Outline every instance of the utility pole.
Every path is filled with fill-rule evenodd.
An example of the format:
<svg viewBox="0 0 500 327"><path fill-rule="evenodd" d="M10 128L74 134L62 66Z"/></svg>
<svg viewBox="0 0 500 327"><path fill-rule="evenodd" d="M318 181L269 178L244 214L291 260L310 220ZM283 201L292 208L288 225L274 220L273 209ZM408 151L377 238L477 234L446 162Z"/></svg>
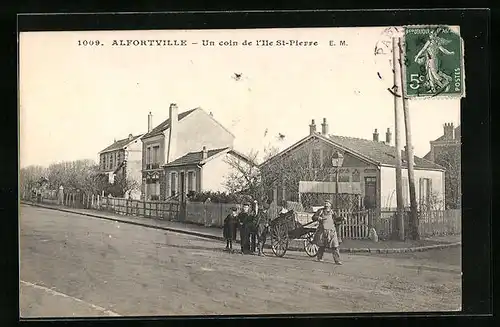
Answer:
<svg viewBox="0 0 500 327"><path fill-rule="evenodd" d="M406 78L403 63L405 59L403 51L405 45L403 44L402 37L399 43L399 48L400 58L399 62L402 86L403 110L404 115L406 138L406 151L408 170L408 178L410 202L410 217L409 221L410 231L410 235L413 240L419 240L418 219L415 185L414 170L414 162L413 164L414 157L411 134L411 123L409 109L408 99L406 96Z"/></svg>
<svg viewBox="0 0 500 327"><path fill-rule="evenodd" d="M401 153L402 147L400 129L400 117L402 101L397 95L402 95L401 79L400 54L400 50L399 46L401 38L399 37L392 38L393 56L393 71L394 85L393 90L395 94L394 97L395 125L395 136L396 158L396 192L397 208L396 221L397 219L398 236L399 240L404 241L405 237L404 222L404 207L403 198L402 175L402 164Z"/></svg>

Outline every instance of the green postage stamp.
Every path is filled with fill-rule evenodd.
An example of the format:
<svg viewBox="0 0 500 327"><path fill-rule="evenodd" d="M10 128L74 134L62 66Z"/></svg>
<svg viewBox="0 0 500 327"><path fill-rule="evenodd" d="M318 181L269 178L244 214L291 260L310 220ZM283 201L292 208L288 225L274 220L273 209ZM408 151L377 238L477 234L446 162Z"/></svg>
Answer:
<svg viewBox="0 0 500 327"><path fill-rule="evenodd" d="M406 26L404 33L405 48L404 55L405 60L406 96L410 98L420 98L437 97L460 98L465 96L465 80L463 58L463 44L460 36L458 27L454 28L446 26L430 26Z"/></svg>

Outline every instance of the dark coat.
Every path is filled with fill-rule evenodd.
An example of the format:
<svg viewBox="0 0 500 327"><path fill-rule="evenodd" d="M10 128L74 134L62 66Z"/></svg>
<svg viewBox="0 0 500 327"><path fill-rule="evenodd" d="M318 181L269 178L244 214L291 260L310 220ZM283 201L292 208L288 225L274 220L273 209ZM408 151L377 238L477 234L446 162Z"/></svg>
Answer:
<svg viewBox="0 0 500 327"><path fill-rule="evenodd" d="M245 233L249 233L252 231L254 223L254 217L249 213L240 212L238 215L238 220L240 225L241 231L241 232Z"/></svg>
<svg viewBox="0 0 500 327"><path fill-rule="evenodd" d="M271 220L270 218L269 211L265 212L263 211L259 211L256 218L256 222L257 234L260 235L261 235L267 231L267 228Z"/></svg>
<svg viewBox="0 0 500 327"><path fill-rule="evenodd" d="M236 240L236 236L238 227L238 217L231 214L230 214L225 218L224 222L223 233L223 237L226 239Z"/></svg>

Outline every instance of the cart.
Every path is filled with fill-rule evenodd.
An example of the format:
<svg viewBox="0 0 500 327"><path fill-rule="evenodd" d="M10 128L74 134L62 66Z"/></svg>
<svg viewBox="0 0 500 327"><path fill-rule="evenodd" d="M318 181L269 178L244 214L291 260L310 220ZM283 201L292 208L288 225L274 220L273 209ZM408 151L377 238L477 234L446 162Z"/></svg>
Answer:
<svg viewBox="0 0 500 327"><path fill-rule="evenodd" d="M286 213L281 214L276 218L270 222L269 229L271 237L271 247L274 254L279 257L283 257L287 251L290 240L304 240L304 249L307 255L314 258L318 252L318 246L312 242L313 240L316 229L317 222L313 221L303 225L298 222L295 218L295 211L291 210Z"/></svg>

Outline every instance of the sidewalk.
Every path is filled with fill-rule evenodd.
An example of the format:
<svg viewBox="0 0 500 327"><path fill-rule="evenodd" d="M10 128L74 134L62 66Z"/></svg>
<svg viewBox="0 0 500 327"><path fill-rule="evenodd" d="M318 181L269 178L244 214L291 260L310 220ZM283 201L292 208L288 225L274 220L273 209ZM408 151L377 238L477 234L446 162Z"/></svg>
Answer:
<svg viewBox="0 0 500 327"><path fill-rule="evenodd" d="M120 215L102 211L87 209L77 209L54 205L42 204L21 201L21 204L36 206L59 211L79 214L91 217L141 226L165 230L180 233L221 241L224 241L221 228L206 227L194 224L161 220L142 217ZM428 238L417 241L381 241L376 243L369 240L345 240L340 246L340 252L349 253L395 253L423 251L461 245L461 239L460 235L453 235ZM291 240L289 244L288 250L293 251L304 251L303 241L297 240ZM239 234L236 242L239 243ZM268 244L265 248L269 248Z"/></svg>

